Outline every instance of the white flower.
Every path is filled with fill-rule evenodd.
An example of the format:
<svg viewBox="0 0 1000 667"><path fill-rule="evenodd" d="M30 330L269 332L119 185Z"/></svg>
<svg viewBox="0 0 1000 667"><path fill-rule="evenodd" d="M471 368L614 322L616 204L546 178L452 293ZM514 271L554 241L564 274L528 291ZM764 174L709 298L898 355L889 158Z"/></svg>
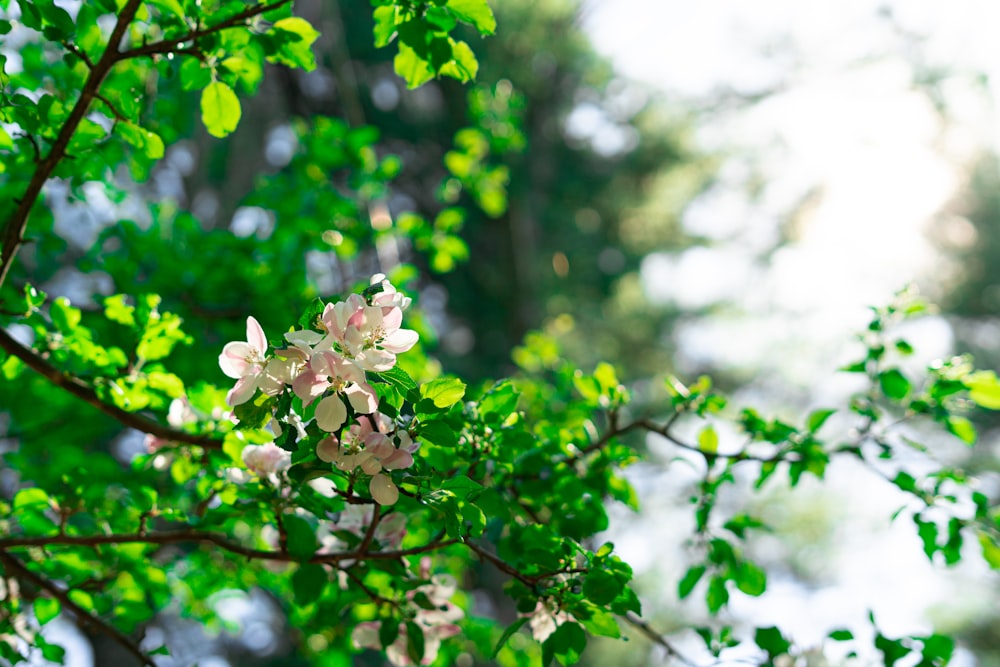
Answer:
<svg viewBox="0 0 1000 667"><path fill-rule="evenodd" d="M250 400L258 386L261 374L267 364L266 353L268 345L265 335L259 323L253 316L247 317L246 342L238 341L227 343L219 357L219 365L224 374L231 378L237 379L237 382L227 395L227 403L232 407Z"/></svg>
<svg viewBox="0 0 1000 667"><path fill-rule="evenodd" d="M290 467L291 463L290 453L280 448L272 442L261 445L247 445L242 452L242 459L249 469L261 477L280 472Z"/></svg>

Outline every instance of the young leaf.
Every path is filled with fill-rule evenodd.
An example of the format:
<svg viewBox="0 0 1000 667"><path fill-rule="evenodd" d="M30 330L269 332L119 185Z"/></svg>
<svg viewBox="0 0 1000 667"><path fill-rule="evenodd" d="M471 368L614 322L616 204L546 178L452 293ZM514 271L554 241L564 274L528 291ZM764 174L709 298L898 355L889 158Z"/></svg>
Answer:
<svg viewBox="0 0 1000 667"><path fill-rule="evenodd" d="M448 0L446 7L460 20L473 25L481 35L493 34L496 29L496 21L492 11L486 0Z"/></svg>
<svg viewBox="0 0 1000 667"><path fill-rule="evenodd" d="M214 81L203 90L201 98L201 109L203 122L210 135L220 138L225 137L236 129L241 117L241 108L240 103L234 91L225 83L218 81Z"/></svg>

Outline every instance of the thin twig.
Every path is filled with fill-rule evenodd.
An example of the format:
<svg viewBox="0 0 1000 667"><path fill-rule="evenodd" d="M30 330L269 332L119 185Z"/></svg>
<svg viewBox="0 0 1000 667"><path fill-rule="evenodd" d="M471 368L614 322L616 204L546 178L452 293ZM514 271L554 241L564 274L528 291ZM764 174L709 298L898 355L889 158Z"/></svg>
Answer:
<svg viewBox="0 0 1000 667"><path fill-rule="evenodd" d="M334 563L361 559L374 560L390 560L439 550L457 543L458 539L436 540L420 546L389 551L365 552L358 550L333 553L319 553L304 559L279 551L261 550L249 548L229 540L223 535L207 531L189 530L149 532L143 534L120 534L77 536L62 535L0 538L0 549L26 547L79 546L94 547L104 545L139 543L151 544L210 543L226 551L243 556L250 560L263 560L283 562Z"/></svg>
<svg viewBox="0 0 1000 667"><path fill-rule="evenodd" d="M663 635L651 627L648 623L630 611L620 617L635 628L649 640L665 649L668 654L689 667L699 667L699 665L676 649Z"/></svg>
<svg viewBox="0 0 1000 667"><path fill-rule="evenodd" d="M209 449L221 449L222 441L218 436L207 434L192 434L165 426L153 420L125 410L101 400L93 389L81 380L54 367L31 350L23 346L4 329L0 327L0 348L24 362L27 366L40 374L56 386L81 399L126 426L165 440L196 445Z"/></svg>
<svg viewBox="0 0 1000 667"><path fill-rule="evenodd" d="M374 535L378 524L381 518L381 505L375 504L374 506L372 519L360 544L357 551L362 554L367 553L370 546L374 538Z"/></svg>
<svg viewBox="0 0 1000 667"><path fill-rule="evenodd" d="M68 50L79 58L87 65L88 69L94 69L94 64L86 52L73 43L67 40L62 42L62 45Z"/></svg>
<svg viewBox="0 0 1000 667"><path fill-rule="evenodd" d="M239 26L245 26L250 19L257 16L275 10L287 4L292 0L278 0L270 4L260 4L243 11L215 25L190 31L182 36L147 44L127 50L121 54L121 59L126 59L138 57L177 52L177 48L182 44L231 28Z"/></svg>
<svg viewBox="0 0 1000 667"><path fill-rule="evenodd" d="M15 211L5 223L0 241L0 286L5 281L17 252L24 240L24 233L27 226L31 211L39 196L43 187L57 166L65 156L70 140L86 114L93 99L104 79L115 63L122 59L118 48L143 0L127 0L111 32L106 48L98 62L93 65L83 86L80 95L62 126L48 154L38 164Z"/></svg>
<svg viewBox="0 0 1000 667"><path fill-rule="evenodd" d="M30 570L18 559L4 551L0 550L0 561L12 576L28 581L60 602L62 608L71 611L77 618L79 624L93 628L108 636L131 654L144 665L155 667L155 662L140 650L138 646L128 637L111 625L81 607L72 600L67 593L51 581Z"/></svg>

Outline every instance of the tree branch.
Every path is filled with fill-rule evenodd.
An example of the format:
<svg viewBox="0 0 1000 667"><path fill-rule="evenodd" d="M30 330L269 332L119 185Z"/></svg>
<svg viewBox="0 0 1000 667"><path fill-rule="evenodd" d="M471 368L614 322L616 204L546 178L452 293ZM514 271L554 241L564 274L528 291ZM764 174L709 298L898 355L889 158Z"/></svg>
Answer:
<svg viewBox="0 0 1000 667"><path fill-rule="evenodd" d="M61 371L27 348L23 346L4 329L0 327L0 348L24 362L27 366L37 372L58 387L79 398L126 426L165 440L196 445L209 449L221 449L221 439L213 435L205 434L193 434L171 428L139 414L126 411L100 399L92 388L81 380Z"/></svg>
<svg viewBox="0 0 1000 667"><path fill-rule="evenodd" d="M13 215L6 221L0 241L0 286L4 283L18 251L24 240L24 234L32 209L38 198L44 185L65 155L72 136L83 119L102 82L113 66L121 57L118 47L142 2L141 0L127 0L119 15L102 56L91 68L78 98L57 136L48 154L40 161Z"/></svg>
<svg viewBox="0 0 1000 667"><path fill-rule="evenodd" d="M126 59L175 52L180 45L239 25L245 25L248 20L254 17L277 9L287 4L293 0L279 0L269 4L260 4L245 10L215 25L206 28L193 30L182 36L144 45L127 50L121 54L121 59Z"/></svg>
<svg viewBox="0 0 1000 667"><path fill-rule="evenodd" d="M79 606L69 597L67 593L51 581L30 570L19 560L0 549L0 562L12 576L29 582L60 602L62 608L71 611L77 618L79 624L93 628L109 637L121 646L143 664L149 667L156 667L155 662L140 650L136 643L124 634L98 617Z"/></svg>
<svg viewBox="0 0 1000 667"><path fill-rule="evenodd" d="M285 552L253 549L228 540L225 536L208 531L188 530L150 532L143 534L115 534L82 536L62 535L0 538L0 549L24 547L77 546L95 547L105 545L140 543L151 544L210 543L226 551L243 556L250 560L263 560L283 562L299 562L336 564L342 561L369 560L390 560L435 551L457 543L457 539L440 541L436 540L421 546L388 551L365 552L359 549L347 552L316 554L307 559L298 558Z"/></svg>
<svg viewBox="0 0 1000 667"><path fill-rule="evenodd" d="M640 618L632 612L629 612L620 617L635 628L649 640L665 649L668 654L689 667L699 667L696 663L678 651L663 635L652 628L647 622Z"/></svg>

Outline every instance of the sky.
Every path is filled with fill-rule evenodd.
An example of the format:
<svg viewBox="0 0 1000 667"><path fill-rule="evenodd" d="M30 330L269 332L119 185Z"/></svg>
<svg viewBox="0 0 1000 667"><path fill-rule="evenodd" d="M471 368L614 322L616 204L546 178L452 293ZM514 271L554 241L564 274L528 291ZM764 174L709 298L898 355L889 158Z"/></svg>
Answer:
<svg viewBox="0 0 1000 667"><path fill-rule="evenodd" d="M590 0L583 23L598 50L611 58L620 74L639 81L669 101L704 109L696 137L704 148L729 154L716 184L686 209L684 228L707 239L707 246L649 255L641 266L649 299L694 308L722 300L734 305L723 314L682 324L678 364L748 370L771 383L800 387L817 403L837 401L858 388L832 375L851 353L850 336L868 321L867 305L886 303L892 293L913 280L933 297L957 270L931 244L932 235L945 236L956 246L976 243L974 228L948 209L962 189L971 162L981 150L997 150L1000 128L996 105L1000 73L995 27L1000 24L1000 3L969 0L942 3L929 0L813 2L782 0L680 2L675 0ZM982 595L985 568L970 567L945 575L924 558L911 521L886 521L906 498L869 473L849 464L831 467L827 484L810 486L791 497L773 491L759 511L786 522L791 514L808 523L815 507L833 507L821 556L828 569L815 589L807 591L779 573L763 600L737 599L732 613L761 625L777 622L806 646L822 644L824 633L838 626L861 627L871 607L888 634L931 631L944 610L954 618L979 614L994 604ZM647 510L636 519L626 514L612 538L646 583L666 581L663 606L670 604L676 582L686 569L684 550L664 555L662 544L680 544L691 529L689 511L663 495L684 494L694 477L671 462L680 453L654 437L649 444L657 464L632 472ZM909 332L924 361L949 354L954 340L945 320L930 318ZM916 85L916 71L945 74L935 92ZM761 253L781 228L791 242L762 259ZM757 197L747 195L749 183L764 182ZM743 101L719 110L720 96ZM763 553L784 548L764 539ZM646 589L656 608L657 585ZM973 664L966 652L953 665ZM826 390L816 390L816 377L825 378Z"/></svg>

